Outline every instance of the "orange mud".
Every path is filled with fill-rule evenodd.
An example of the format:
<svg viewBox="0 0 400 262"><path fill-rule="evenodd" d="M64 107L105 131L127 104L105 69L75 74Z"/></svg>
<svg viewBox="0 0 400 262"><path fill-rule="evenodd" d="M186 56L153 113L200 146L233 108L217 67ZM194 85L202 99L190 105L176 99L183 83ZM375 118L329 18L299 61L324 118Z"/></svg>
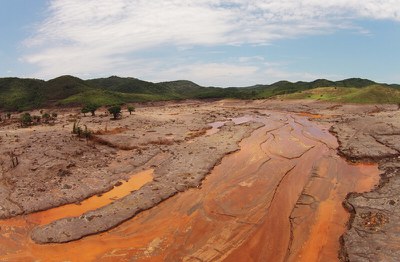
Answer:
<svg viewBox="0 0 400 262"><path fill-rule="evenodd" d="M320 119L318 118L323 118L324 116L320 114L313 114L305 112L301 112L296 114L300 116L305 116L311 118Z"/></svg>
<svg viewBox="0 0 400 262"><path fill-rule="evenodd" d="M66 214L71 217L80 216L86 212L100 208L109 204L116 200L128 195L133 191L139 189L144 185L149 182L153 180L153 170L148 170L136 174L132 174L130 179L127 181L121 181L122 184L101 195L91 197L85 200L78 204L71 204L62 206L45 211L41 212L34 213L28 216L28 221L37 224L47 224L53 221L66 217Z"/></svg>
<svg viewBox="0 0 400 262"><path fill-rule="evenodd" d="M240 143L241 150L225 157L219 165L215 167L199 189L192 189L179 194L144 212L110 231L65 244L36 245L29 240L29 232L34 225L24 222L36 215L28 215L22 223L9 226L0 221L0 261L201 261L338 261L339 237L345 230L345 225L349 217L341 205L347 193L354 191L361 192L369 190L378 182L379 172L376 165L350 165L336 154L337 143L335 138L327 131L328 127L315 124L303 116L273 112L270 117L256 119L266 124Z"/></svg>

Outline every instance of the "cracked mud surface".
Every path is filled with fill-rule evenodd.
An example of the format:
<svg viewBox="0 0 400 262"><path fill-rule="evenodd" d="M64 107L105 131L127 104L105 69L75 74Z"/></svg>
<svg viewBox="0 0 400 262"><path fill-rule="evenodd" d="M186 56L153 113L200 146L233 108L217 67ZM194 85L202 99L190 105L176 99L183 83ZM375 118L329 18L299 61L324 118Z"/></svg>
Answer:
<svg viewBox="0 0 400 262"><path fill-rule="evenodd" d="M67 177L71 179L90 179L91 190L83 190L88 195L105 192L120 179L126 179L141 170L154 169L153 181L105 206L73 218L57 220L45 219L38 213L0 221L0 261L57 261L61 260L80 261L288 261L338 261L339 238L345 231L350 216L341 205L348 192L368 192L378 181L379 170L373 165L350 164L337 155L338 140L328 132L333 123L338 133L341 150L352 143L346 141L349 132L343 129L350 120L350 115L364 117L364 112L376 112L376 106L348 106L302 102L289 103L276 101L232 101L226 100L211 103L173 104L158 107L139 109L134 118L127 117L120 123L109 121L101 117L80 120L102 130L107 122L109 130L121 129L117 132L104 132L99 136L114 147L98 144L93 148L82 141L73 141L75 147L91 147L95 152L104 150L104 158L98 158L110 180L73 171ZM386 213L365 209L354 222L368 227L369 231L378 232L393 221ZM32 194L46 206L37 206L36 211L59 205L57 198L46 200L51 192L57 192L62 182L51 184L52 191ZM396 150L396 141L391 140L389 133L379 132L372 143L390 144L389 149ZM65 242L118 226L111 230L68 243L39 245L30 240L31 234L37 242ZM61 198L67 203L83 200L69 193ZM85 158L71 167L84 171L92 166L84 164ZM3 210L4 217L11 216L11 204ZM395 209L398 202L394 199L386 203ZM40 181L45 182L55 175L50 172ZM387 160L386 165L395 171L392 162ZM309 121L307 117L315 117L319 123ZM33 211L19 207L24 214ZM350 152L362 152L358 147ZM0 133L4 142L9 140ZM18 134L19 142L25 137ZM12 130L12 126L5 126L6 130ZM4 156L3 163L10 161ZM241 149L224 157L226 153L235 151ZM210 174L201 182L210 169Z"/></svg>
<svg viewBox="0 0 400 262"><path fill-rule="evenodd" d="M341 260L346 261L400 261L400 255L399 247L400 243L399 231L400 225L400 214L399 210L400 192L400 112L381 112L371 115L363 115L344 119L332 128L337 134L341 144L339 148L340 152L348 158L356 161L362 159L378 163L380 169L384 172L382 176L380 186L374 191L362 194L350 194L344 203L352 214L352 218L349 230L342 237L343 246Z"/></svg>

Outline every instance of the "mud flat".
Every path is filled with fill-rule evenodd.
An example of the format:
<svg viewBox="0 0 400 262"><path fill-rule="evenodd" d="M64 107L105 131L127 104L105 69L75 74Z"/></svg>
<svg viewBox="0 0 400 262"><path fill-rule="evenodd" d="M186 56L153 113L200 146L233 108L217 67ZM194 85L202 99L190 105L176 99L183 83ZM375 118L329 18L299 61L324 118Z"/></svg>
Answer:
<svg viewBox="0 0 400 262"><path fill-rule="evenodd" d="M351 258L351 245L345 234L341 245L339 239L346 231L350 215L342 206L342 202L350 192L359 192L353 196L363 196L378 184L380 171L375 164L362 164L368 157L358 158L359 163L351 163L337 155L337 147L343 156L350 158L343 152L361 152L362 146L346 151L345 146L352 144L348 128L353 121L386 113L393 118L390 106L377 112L375 105L362 108L358 106L302 102L258 101L243 101L226 100L210 103L194 102L139 108L134 116L125 116L122 120L114 121L103 115L81 118L80 122L100 131L96 135L102 143L87 143L69 135L71 112L64 112L55 127L36 127L36 131L19 129L12 125L3 126L2 146L7 144L20 157L20 164L15 168L10 168L8 156L3 157L3 187L7 198L1 202L3 217L19 216L0 221L0 261L127 261L337 261L340 249L343 258ZM62 147L57 160L61 170L70 170L66 176L58 176L58 183L47 183L46 190L36 191L36 183L30 190L23 186L15 196L9 193L34 180L32 176L14 169L28 170L28 160L47 159L47 165L40 165L35 174L41 178L39 185L55 177L52 154L38 156L28 152L29 147L50 149L41 139L47 139L51 130L65 136L64 140L54 139L67 148L69 143L84 152L77 157L71 153L63 159L63 154L70 151ZM105 192L143 170L152 170L151 176L143 180L139 188L124 190L116 197L109 197ZM82 202L83 208L75 213L70 209L62 216L63 206L38 213L29 213L73 202ZM104 193L108 201L86 206L85 197ZM387 141L393 151L392 160L397 156L392 144L397 142L382 134L373 141ZM396 170L386 156L380 160L381 171L385 165ZM42 203L33 207L20 205L26 200ZM370 221L388 221L372 213ZM63 189L67 177L74 189ZM101 170L103 175L90 174L90 170ZM396 129L396 118L388 124ZM338 140L330 133L330 129L338 135ZM396 204L391 201L387 203L395 209ZM23 194L26 190L31 194L30 198ZM67 167L72 158L75 165ZM33 145L29 140L42 141ZM357 213L352 215L354 225ZM10 203L17 202L13 210ZM10 174L19 175L18 180ZM363 144L356 142L353 147Z"/></svg>

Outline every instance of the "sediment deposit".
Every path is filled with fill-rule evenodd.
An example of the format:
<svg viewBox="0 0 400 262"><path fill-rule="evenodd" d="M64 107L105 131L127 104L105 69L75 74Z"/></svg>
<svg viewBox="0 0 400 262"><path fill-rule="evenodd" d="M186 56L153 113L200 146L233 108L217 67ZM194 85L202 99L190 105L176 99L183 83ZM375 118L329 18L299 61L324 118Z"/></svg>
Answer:
<svg viewBox="0 0 400 262"><path fill-rule="evenodd" d="M15 124L7 124L0 128L2 157L2 187L1 217L10 219L0 221L0 261L60 261L110 261L132 259L136 261L222 261L337 261L340 253L343 260L358 261L361 250L365 253L367 241L375 243L374 248L382 248L382 238L388 226L395 232L397 198L395 188L384 188L396 184L398 145L395 136L398 129L399 115L390 107L344 105L302 101L245 101L224 100L215 102L198 102L172 103L140 106L133 116L125 114L121 120L113 121L101 111L96 117L80 117L69 109L61 113L54 126L38 126L22 129ZM81 140L70 134L73 119L95 131L95 140ZM109 190L116 190L123 180L144 177L129 191L129 183L122 182L124 190L116 196L97 197ZM398 243L394 232L391 243L383 253L389 258L397 253L392 249ZM75 202L82 202L79 212L70 205L36 213L29 213ZM10 166L9 151L20 158L17 167ZM380 173L388 176L380 188L368 194L378 183ZM351 191L345 206L350 212L342 207L342 202ZM366 233L359 235L358 226L364 226ZM378 159L380 170L372 162ZM90 196L89 204L83 200ZM72 213L62 216L63 211ZM51 151L55 144L57 150ZM386 194L389 198L380 198Z"/></svg>

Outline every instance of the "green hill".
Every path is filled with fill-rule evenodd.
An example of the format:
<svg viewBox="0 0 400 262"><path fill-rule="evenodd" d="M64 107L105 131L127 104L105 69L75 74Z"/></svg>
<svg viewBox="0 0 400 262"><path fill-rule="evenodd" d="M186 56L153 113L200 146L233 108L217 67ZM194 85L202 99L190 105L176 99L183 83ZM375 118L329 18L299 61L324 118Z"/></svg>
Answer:
<svg viewBox="0 0 400 262"><path fill-rule="evenodd" d="M91 103L102 105L123 104L121 103L169 100L216 98L263 99L278 96L285 99L301 98L343 102L372 103L398 103L398 98L399 85L378 84L370 80L357 78L353 78L335 82L324 79L320 79L310 82L298 82L280 81L270 85L258 85L247 87L235 87L225 88L200 86L190 81L183 80L155 83L145 81L131 77L125 78L114 76L88 80L83 80L76 77L66 75L47 81L35 79L5 78L0 78L0 110L19 111L48 106L61 105L80 105Z"/></svg>
<svg viewBox="0 0 400 262"><path fill-rule="evenodd" d="M43 83L42 90L44 92L44 96L49 100L54 102L69 96L77 94L83 92L91 90L93 88L88 83L81 79L71 76L67 75L65 76L61 76Z"/></svg>
<svg viewBox="0 0 400 262"><path fill-rule="evenodd" d="M285 95L280 96L279 98L284 99L311 99L316 100L337 102L348 103L400 103L400 90L392 87L374 84L363 88L349 87L321 87L291 94Z"/></svg>
<svg viewBox="0 0 400 262"><path fill-rule="evenodd" d="M7 78L0 78L0 108L8 110L22 110L40 106L46 101L44 94L41 89L45 82L41 80L33 79Z"/></svg>
<svg viewBox="0 0 400 262"><path fill-rule="evenodd" d="M129 77L127 78L123 78L115 76L112 76L108 78L101 78L97 79L87 80L86 83L97 88L112 91L124 93L135 93L148 94L161 93L165 93L164 89L153 83Z"/></svg>

